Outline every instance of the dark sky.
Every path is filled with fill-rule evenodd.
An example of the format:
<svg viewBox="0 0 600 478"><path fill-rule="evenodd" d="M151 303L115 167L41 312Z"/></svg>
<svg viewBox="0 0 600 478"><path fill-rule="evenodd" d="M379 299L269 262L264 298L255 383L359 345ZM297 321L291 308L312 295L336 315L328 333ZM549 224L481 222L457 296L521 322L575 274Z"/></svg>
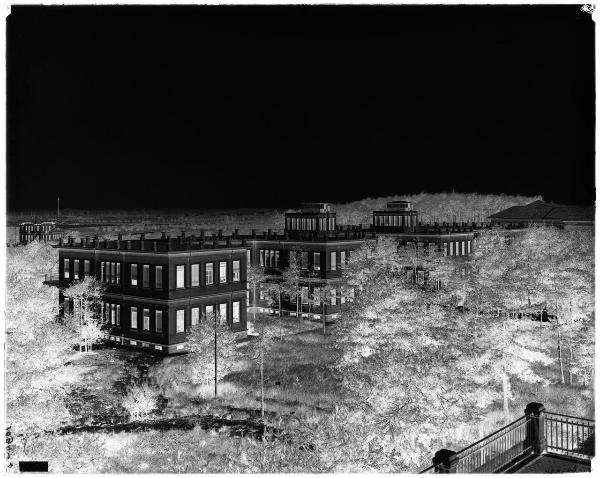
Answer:
<svg viewBox="0 0 600 478"><path fill-rule="evenodd" d="M13 6L7 25L8 134L7 185L9 211L54 208L59 193L62 206L71 208L244 207L289 207L301 201L343 202L362 198L423 191L451 191L543 195L545 199L565 203L591 203L594 199L594 23L578 6L454 7L317 7L49 7Z"/></svg>

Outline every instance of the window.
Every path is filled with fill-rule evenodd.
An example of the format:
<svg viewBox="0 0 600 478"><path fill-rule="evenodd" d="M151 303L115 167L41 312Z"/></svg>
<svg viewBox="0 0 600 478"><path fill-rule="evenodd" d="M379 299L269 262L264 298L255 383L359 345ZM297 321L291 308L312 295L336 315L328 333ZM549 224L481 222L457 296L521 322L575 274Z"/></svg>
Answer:
<svg viewBox="0 0 600 478"><path fill-rule="evenodd" d="M191 286L194 287L198 287L200 284L200 264L192 264L191 267Z"/></svg>
<svg viewBox="0 0 600 478"><path fill-rule="evenodd" d="M116 304L111 304L111 324L114 325L116 324Z"/></svg>
<svg viewBox="0 0 600 478"><path fill-rule="evenodd" d="M143 287L145 288L149 288L150 284L150 273L149 275L150 270L150 266L144 263L143 268Z"/></svg>
<svg viewBox="0 0 600 478"><path fill-rule="evenodd" d="M301 287L301 298L302 304L308 304L309 293L308 292L308 287Z"/></svg>
<svg viewBox="0 0 600 478"><path fill-rule="evenodd" d="M137 329L137 307L131 307L131 328L133 329Z"/></svg>
<svg viewBox="0 0 600 478"><path fill-rule="evenodd" d="M177 265L176 268L176 288L185 288L185 265Z"/></svg>
<svg viewBox="0 0 600 478"><path fill-rule="evenodd" d="M341 304L345 304L346 303L347 289L343 287L340 290L340 302Z"/></svg>
<svg viewBox="0 0 600 478"><path fill-rule="evenodd" d="M316 270L320 270L320 266L321 262L320 257L320 253L318 252L314 252L313 255L313 269Z"/></svg>
<svg viewBox="0 0 600 478"><path fill-rule="evenodd" d="M213 314L214 316L214 306L212 305L208 305L206 306L205 307L205 318L208 320L214 320Z"/></svg>
<svg viewBox="0 0 600 478"><path fill-rule="evenodd" d="M205 266L205 285L212 285L213 283L214 276L213 271L213 263L207 263Z"/></svg>
<svg viewBox="0 0 600 478"><path fill-rule="evenodd" d="M279 250L276 250L275 252L274 267L279 267Z"/></svg>
<svg viewBox="0 0 600 478"><path fill-rule="evenodd" d="M155 329L156 333L162 333L162 311L160 310L156 310L155 313Z"/></svg>
<svg viewBox="0 0 600 478"><path fill-rule="evenodd" d="M138 283L137 278L137 264L131 264L131 269L130 267L131 272L130 283L132 286L137 286Z"/></svg>
<svg viewBox="0 0 600 478"><path fill-rule="evenodd" d="M227 321L227 303L223 303L219 304L219 323L223 323Z"/></svg>
<svg viewBox="0 0 600 478"><path fill-rule="evenodd" d="M116 305L116 325L119 326L121 325L121 319L120 321L121 315L121 307L120 305Z"/></svg>
<svg viewBox="0 0 600 478"><path fill-rule="evenodd" d="M467 241L467 250L468 254L471 254L471 241Z"/></svg>
<svg viewBox="0 0 600 478"><path fill-rule="evenodd" d="M301 268L303 269L307 269L308 267L308 252L302 252L301 255Z"/></svg>
<svg viewBox="0 0 600 478"><path fill-rule="evenodd" d="M150 313L149 309L144 308L143 311L143 330L148 331L150 328Z"/></svg>
<svg viewBox="0 0 600 478"><path fill-rule="evenodd" d="M74 279L77 280L79 279L79 269L80 261L76 259L74 261Z"/></svg>
<svg viewBox="0 0 600 478"><path fill-rule="evenodd" d="M116 283L119 284L120 284L121 272L121 265L120 263L116 263Z"/></svg>
<svg viewBox="0 0 600 478"><path fill-rule="evenodd" d="M219 265L219 282L222 283L226 283L227 281L227 263L225 262L220 262Z"/></svg>
<svg viewBox="0 0 600 478"><path fill-rule="evenodd" d="M90 272L90 261L88 260L84 260L84 276L89 276Z"/></svg>
<svg viewBox="0 0 600 478"><path fill-rule="evenodd" d="M448 255L448 243L444 242L443 245L443 255L446 256Z"/></svg>
<svg viewBox="0 0 600 478"><path fill-rule="evenodd" d="M260 266L263 267L265 266L265 251L261 249L260 252Z"/></svg>
<svg viewBox="0 0 600 478"><path fill-rule="evenodd" d="M337 253L334 251L333 250L330 254L331 268L332 271L337 269L337 264L336 260L337 258Z"/></svg>
<svg viewBox="0 0 600 478"><path fill-rule="evenodd" d="M193 307L191 310L191 325L194 326L199 324L199 319L200 311L199 307Z"/></svg>
<svg viewBox="0 0 600 478"><path fill-rule="evenodd" d="M156 267L155 265L155 288L158 290L162 290L163 274L162 266L157 265Z"/></svg>
<svg viewBox="0 0 600 478"><path fill-rule="evenodd" d="M330 305L336 306L336 302L337 296L336 298L337 293L337 289L335 289L331 291L330 296Z"/></svg>
<svg viewBox="0 0 600 478"><path fill-rule="evenodd" d="M239 323L240 321L240 303L239 301L235 301L232 305L233 305L232 310L232 315L233 323Z"/></svg>
<svg viewBox="0 0 600 478"><path fill-rule="evenodd" d="M247 257L246 260L247 264L251 264L251 253L249 249L246 252Z"/></svg>
<svg viewBox="0 0 600 478"><path fill-rule="evenodd" d="M344 251L340 251L340 264L347 264L346 257L346 252Z"/></svg>
<svg viewBox="0 0 600 478"><path fill-rule="evenodd" d="M234 260L232 264L233 276L233 282L239 282L240 280L240 261L238 260Z"/></svg>
<svg viewBox="0 0 600 478"><path fill-rule="evenodd" d="M111 283L116 283L117 281L116 266L118 265L114 262L111 262Z"/></svg>
<svg viewBox="0 0 600 478"><path fill-rule="evenodd" d="M465 255L465 241L462 241L461 244L461 255Z"/></svg>
<svg viewBox="0 0 600 478"><path fill-rule="evenodd" d="M450 244L450 254L448 255L453 256L454 254L454 243L452 242L448 243Z"/></svg>
<svg viewBox="0 0 600 478"><path fill-rule="evenodd" d="M63 260L64 270L64 277L65 279L69 279L70 277L70 270L69 272L70 265L70 261L69 259L65 259Z"/></svg>
<svg viewBox="0 0 600 478"><path fill-rule="evenodd" d="M177 310L176 315L176 333L180 333L185 331L185 310L181 309L182 310Z"/></svg>
<svg viewBox="0 0 600 478"><path fill-rule="evenodd" d="M111 263L109 262L104 262L105 272L105 281L108 283L112 282L111 281Z"/></svg>

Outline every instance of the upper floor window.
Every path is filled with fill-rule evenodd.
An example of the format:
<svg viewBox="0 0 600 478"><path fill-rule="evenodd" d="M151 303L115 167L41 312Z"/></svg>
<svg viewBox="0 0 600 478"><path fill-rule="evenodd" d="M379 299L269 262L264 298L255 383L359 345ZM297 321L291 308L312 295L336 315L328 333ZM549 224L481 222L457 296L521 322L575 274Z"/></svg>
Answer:
<svg viewBox="0 0 600 478"><path fill-rule="evenodd" d="M89 276L90 272L90 261L88 260L84 260L84 276Z"/></svg>
<svg viewBox="0 0 600 478"><path fill-rule="evenodd" d="M345 264L347 263L346 256L346 252L344 251L340 251L340 264Z"/></svg>
<svg viewBox="0 0 600 478"><path fill-rule="evenodd" d="M176 268L176 288L184 288L185 286L185 265L177 265Z"/></svg>
<svg viewBox="0 0 600 478"><path fill-rule="evenodd" d="M467 241L467 250L468 254L471 254L471 241Z"/></svg>
<svg viewBox="0 0 600 478"><path fill-rule="evenodd" d="M207 263L205 266L205 284L208 285L212 285L214 282L214 278L213 263Z"/></svg>
<svg viewBox="0 0 600 478"><path fill-rule="evenodd" d="M320 258L320 253L318 252L314 252L313 255L313 269L316 270L320 270L321 259Z"/></svg>
<svg viewBox="0 0 600 478"><path fill-rule="evenodd" d="M337 252L335 251L331 251L330 254L331 270L336 270L337 268Z"/></svg>
<svg viewBox="0 0 600 478"><path fill-rule="evenodd" d="M176 331L177 333L184 332L185 330L185 309L181 309L176 311Z"/></svg>
<svg viewBox="0 0 600 478"><path fill-rule="evenodd" d="M191 267L191 285L192 287L196 287L200 285L200 271L199 273L200 264L192 264Z"/></svg>
<svg viewBox="0 0 600 478"><path fill-rule="evenodd" d="M459 243L457 240L455 243L455 253L456 255L460 255L459 244Z"/></svg>
<svg viewBox="0 0 600 478"><path fill-rule="evenodd" d="M116 283L119 284L120 284L121 272L121 265L120 263L116 263Z"/></svg>
<svg viewBox="0 0 600 478"><path fill-rule="evenodd" d="M117 276L116 272L117 268L117 263L113 262L111 262L111 283L117 283Z"/></svg>
<svg viewBox="0 0 600 478"><path fill-rule="evenodd" d="M222 283L226 283L227 281L227 263L225 262L220 262L219 265L219 282Z"/></svg>
<svg viewBox="0 0 600 478"><path fill-rule="evenodd" d="M143 268L143 287L145 288L149 288L150 286L150 266L144 263Z"/></svg>
<svg viewBox="0 0 600 478"><path fill-rule="evenodd" d="M74 279L78 280L80 277L80 270L79 272L80 261L77 259L75 259L74 262Z"/></svg>
<svg viewBox="0 0 600 478"><path fill-rule="evenodd" d="M150 330L150 313L149 309L144 308L143 311L143 330L148 331Z"/></svg>
<svg viewBox="0 0 600 478"><path fill-rule="evenodd" d="M232 262L232 266L233 276L232 278L233 282L239 282L240 280L240 262L239 260L235 260Z"/></svg>
<svg viewBox="0 0 600 478"><path fill-rule="evenodd" d="M464 255L465 255L465 241L461 241L461 254Z"/></svg>
<svg viewBox="0 0 600 478"><path fill-rule="evenodd" d="M155 288L159 290L163 288L162 282L163 284L163 267L159 265L155 266Z"/></svg>
<svg viewBox="0 0 600 478"><path fill-rule="evenodd" d="M64 260L63 258L64 273L64 277L65 279L69 279L70 277L70 260L66 258Z"/></svg>
<svg viewBox="0 0 600 478"><path fill-rule="evenodd" d="M130 271L131 272L130 277L130 284L133 286L137 286L138 282L137 273L138 275L137 268L137 264L131 264Z"/></svg>
<svg viewBox="0 0 600 478"><path fill-rule="evenodd" d="M261 267L265 267L265 250L261 249L259 252L260 261L259 263Z"/></svg>

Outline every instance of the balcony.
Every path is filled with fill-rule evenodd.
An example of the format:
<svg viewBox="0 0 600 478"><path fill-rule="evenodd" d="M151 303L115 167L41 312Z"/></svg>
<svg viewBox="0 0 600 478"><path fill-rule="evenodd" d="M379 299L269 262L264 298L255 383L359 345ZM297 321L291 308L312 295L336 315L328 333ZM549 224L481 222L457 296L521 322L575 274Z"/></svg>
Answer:
<svg viewBox="0 0 600 478"><path fill-rule="evenodd" d="M546 473L589 472L591 468L591 460L595 453L594 444L595 421L590 419L569 416L546 411L543 405L538 403L530 403L525 410L525 415L475 443L457 452L446 449L439 450L432 459L433 464L419 473Z"/></svg>

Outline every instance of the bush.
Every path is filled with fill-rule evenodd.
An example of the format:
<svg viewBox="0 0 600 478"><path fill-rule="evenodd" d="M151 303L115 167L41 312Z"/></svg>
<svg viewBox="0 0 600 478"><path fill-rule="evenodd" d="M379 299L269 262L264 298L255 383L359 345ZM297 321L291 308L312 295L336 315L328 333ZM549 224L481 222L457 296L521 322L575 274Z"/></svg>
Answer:
<svg viewBox="0 0 600 478"><path fill-rule="evenodd" d="M144 384L132 386L128 391L123 400L122 406L129 414L131 420L133 421L148 418L149 415L158 408L158 401L159 395L157 390L151 387L146 383L142 383Z"/></svg>

